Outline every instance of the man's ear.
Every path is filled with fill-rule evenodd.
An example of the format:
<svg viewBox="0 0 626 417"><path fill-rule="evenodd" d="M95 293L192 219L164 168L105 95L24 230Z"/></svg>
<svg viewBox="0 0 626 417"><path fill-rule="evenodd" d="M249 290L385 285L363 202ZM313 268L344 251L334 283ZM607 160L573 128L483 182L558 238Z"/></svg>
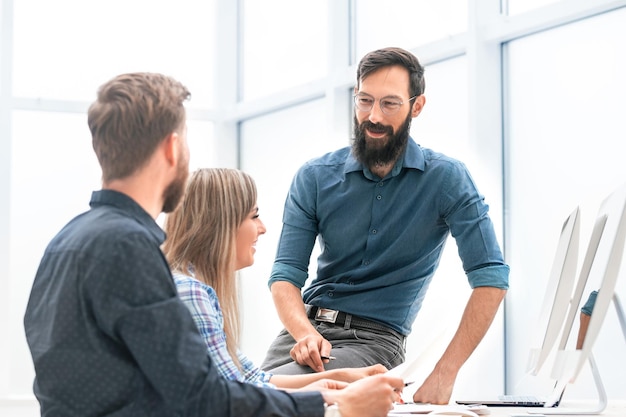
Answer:
<svg viewBox="0 0 626 417"><path fill-rule="evenodd" d="M171 132L163 141L162 145L162 149L164 153L165 158L169 164L173 166L180 157L179 152L180 152L179 139L180 141L179 135L175 132Z"/></svg>
<svg viewBox="0 0 626 417"><path fill-rule="evenodd" d="M426 98L423 94L417 97L416 97L413 104L411 113L412 117L413 118L414 118L419 115L419 114L422 110L426 102Z"/></svg>

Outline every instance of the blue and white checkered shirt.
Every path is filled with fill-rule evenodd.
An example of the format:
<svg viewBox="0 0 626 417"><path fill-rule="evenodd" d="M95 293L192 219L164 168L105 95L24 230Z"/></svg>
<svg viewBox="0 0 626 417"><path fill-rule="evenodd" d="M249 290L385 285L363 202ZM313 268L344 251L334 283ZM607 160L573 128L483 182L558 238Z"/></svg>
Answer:
<svg viewBox="0 0 626 417"><path fill-rule="evenodd" d="M174 279L179 296L190 311L203 339L206 343L208 353L223 377L230 380L249 383L262 387L276 388L269 381L272 375L263 371L254 365L251 360L238 350L238 358L241 364L241 370L237 367L227 349L223 315L221 309L218 298L213 288L199 281L194 277L177 273L173 273Z"/></svg>

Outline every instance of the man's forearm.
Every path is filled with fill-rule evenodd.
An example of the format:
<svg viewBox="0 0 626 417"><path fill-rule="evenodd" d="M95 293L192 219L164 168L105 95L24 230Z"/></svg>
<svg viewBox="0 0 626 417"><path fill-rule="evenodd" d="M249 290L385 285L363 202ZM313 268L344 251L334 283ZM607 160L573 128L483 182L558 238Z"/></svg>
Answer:
<svg viewBox="0 0 626 417"><path fill-rule="evenodd" d="M490 287L479 287L473 290L464 312L460 323L456 333L437 365L438 368L445 373L450 372L456 374L460 368L470 356L481 341L488 330L506 293L506 290Z"/></svg>
<svg viewBox="0 0 626 417"><path fill-rule="evenodd" d="M282 281L277 281L272 284L271 291L274 303L278 314L281 321L287 330L296 341L305 336L312 333L317 333L308 319L301 294L300 289L288 282Z"/></svg>
<svg viewBox="0 0 626 417"><path fill-rule="evenodd" d="M458 372L483 338L490 326L497 312L506 291L491 287L481 287L474 289L465 309L459 326L455 335L433 370L413 396L415 402L427 402L437 404L448 404Z"/></svg>

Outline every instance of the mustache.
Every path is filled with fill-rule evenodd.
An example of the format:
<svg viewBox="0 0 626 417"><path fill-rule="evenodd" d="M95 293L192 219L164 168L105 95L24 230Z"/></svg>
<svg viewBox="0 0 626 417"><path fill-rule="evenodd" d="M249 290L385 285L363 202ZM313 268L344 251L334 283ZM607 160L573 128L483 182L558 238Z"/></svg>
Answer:
<svg viewBox="0 0 626 417"><path fill-rule="evenodd" d="M358 127L359 131L362 133L369 129L376 132L385 133L389 135L393 135L393 128L390 126L384 125L380 123L373 123L368 120L364 120Z"/></svg>

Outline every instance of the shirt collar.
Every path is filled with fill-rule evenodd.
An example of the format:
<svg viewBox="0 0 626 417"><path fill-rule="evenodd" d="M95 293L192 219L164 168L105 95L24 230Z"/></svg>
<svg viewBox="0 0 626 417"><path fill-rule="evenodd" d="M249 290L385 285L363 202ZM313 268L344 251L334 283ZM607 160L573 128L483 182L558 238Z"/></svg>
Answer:
<svg viewBox="0 0 626 417"><path fill-rule="evenodd" d="M406 150L397 160L391 172L392 177L399 174L402 168L417 169L423 171L425 167L425 160L422 148L410 137L409 138ZM344 170L345 173L359 171L363 171L368 176L372 176L371 171L355 158L351 151L350 152L347 157Z"/></svg>
<svg viewBox="0 0 626 417"><path fill-rule="evenodd" d="M120 192L108 189L103 189L98 191L94 191L91 196L90 205L91 209L101 206L112 206L124 212L129 216L145 227L154 238L158 240L159 244L163 243L165 239L165 233L150 215L137 203L129 196Z"/></svg>

